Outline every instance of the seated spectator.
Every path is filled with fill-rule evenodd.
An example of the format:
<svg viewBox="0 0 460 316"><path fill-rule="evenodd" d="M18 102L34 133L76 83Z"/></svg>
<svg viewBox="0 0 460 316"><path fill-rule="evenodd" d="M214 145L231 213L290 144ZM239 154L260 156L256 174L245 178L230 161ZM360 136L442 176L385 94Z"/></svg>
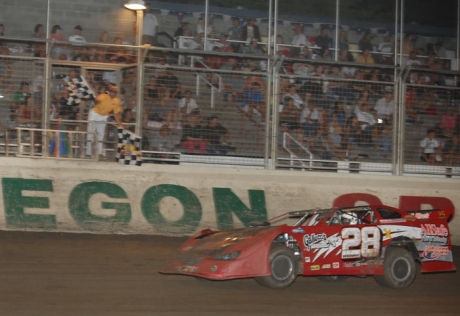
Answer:
<svg viewBox="0 0 460 316"><path fill-rule="evenodd" d="M310 77L308 81L304 83L303 84L299 90L299 91L304 92L310 92L313 96L314 98L319 99L324 99L323 90L324 77L323 70L323 66L321 65L317 65Z"/></svg>
<svg viewBox="0 0 460 316"><path fill-rule="evenodd" d="M280 111L279 116L279 122L281 126L284 124L288 126L288 130L296 132L297 138L300 143L303 139L303 135L301 127L299 123L300 121L300 109L294 105L294 101L290 96L286 96L282 99L284 100L283 105Z"/></svg>
<svg viewBox="0 0 460 316"><path fill-rule="evenodd" d="M447 137L451 137L454 133L456 126L456 122L457 116L454 112L454 110L452 107L448 107L446 111L446 113L442 114L441 119L441 121L438 126L440 134Z"/></svg>
<svg viewBox="0 0 460 316"><path fill-rule="evenodd" d="M54 59L56 59L65 60L70 59L70 54L68 50L67 45L62 43L55 43L54 42L53 47L51 54ZM54 25L52 28L51 34L49 39L53 41L65 42L65 39L62 34L62 28L58 25Z"/></svg>
<svg viewBox="0 0 460 316"><path fill-rule="evenodd" d="M342 145L342 140L344 132L342 126L339 122L339 116L336 114L332 114L332 119L328 126L328 131L327 148L329 152L333 154L341 160L345 160L346 156L344 148Z"/></svg>
<svg viewBox="0 0 460 316"><path fill-rule="evenodd" d="M459 132L454 132L451 138L446 141L443 147L443 154L445 158L447 167L448 166L452 166L455 162L460 162L460 139Z"/></svg>
<svg viewBox="0 0 460 316"><path fill-rule="evenodd" d="M240 25L239 20L238 18L233 18L232 21L232 26L228 28L227 32L230 40L237 41L241 41L243 40L242 33L243 35L242 29Z"/></svg>
<svg viewBox="0 0 460 316"><path fill-rule="evenodd" d="M34 57L38 57L42 58L46 57L46 44L36 42L38 43L34 43L31 47L31 49L34 55ZM34 32L31 37L37 39L44 39L45 37L44 28L42 24L37 24L34 29Z"/></svg>
<svg viewBox="0 0 460 316"><path fill-rule="evenodd" d="M358 63L367 64L375 64L375 62L371 55L370 54L370 50L367 48L365 48L360 55L356 58L356 62Z"/></svg>
<svg viewBox="0 0 460 316"><path fill-rule="evenodd" d="M434 54L430 54L426 63L425 66L426 67L430 69L440 69L442 68L439 63L439 61L436 55Z"/></svg>
<svg viewBox="0 0 460 316"><path fill-rule="evenodd" d="M443 42L441 41L437 41L434 46L433 48L434 52L435 53L437 57L441 58L445 58L446 56L446 50L443 46Z"/></svg>
<svg viewBox="0 0 460 316"><path fill-rule="evenodd" d="M250 89L246 91L245 96L246 103L247 107L247 115L250 120L252 120L253 114L255 109L260 115L261 117L261 124L264 124L265 118L265 109L266 105L264 100L265 98L262 92L262 88L261 84L257 82L253 82Z"/></svg>
<svg viewBox="0 0 460 316"><path fill-rule="evenodd" d="M309 77L312 73L313 66L310 64L297 62L293 64L293 71L295 75L300 77L300 79L298 79L301 84L305 84L309 81ZM302 53L299 58L303 58L307 59L308 58L304 55Z"/></svg>
<svg viewBox="0 0 460 316"><path fill-rule="evenodd" d="M122 123L128 123L123 125L130 131L133 132L135 131L135 125L133 125L136 121L132 110L130 109L124 109L121 115Z"/></svg>
<svg viewBox="0 0 460 316"><path fill-rule="evenodd" d="M133 56L128 53L130 52L126 49L121 47L112 47L107 50L107 52L106 56L108 60L108 62L114 63L125 64L130 63L134 61ZM117 45L122 45L122 38L117 36L114 40L114 44Z"/></svg>
<svg viewBox="0 0 460 316"><path fill-rule="evenodd" d="M386 119L391 122L393 113L394 113L395 107L393 88L389 86L385 88L385 93L384 97L378 100L374 108L374 111L376 111L377 117L379 119Z"/></svg>
<svg viewBox="0 0 460 316"><path fill-rule="evenodd" d="M176 159L175 155L168 154L174 151L174 145L173 140L170 129L167 124L161 125L161 127L157 135L148 141L151 145L153 151L158 151L151 157L160 159L152 161L159 163L172 164L176 164L176 162L164 161L164 159Z"/></svg>
<svg viewBox="0 0 460 316"><path fill-rule="evenodd" d="M380 158L381 153L383 158L387 158L391 150L392 144L391 123L387 119L383 119L381 122L376 124L373 129L372 136L372 141L375 147L380 150L377 154L376 158Z"/></svg>
<svg viewBox="0 0 460 316"><path fill-rule="evenodd" d="M164 118L166 122L166 125L170 128L174 128L178 127L177 122L178 124L177 117L177 110L176 103L175 99L172 98L170 89L166 88L163 93L163 96L160 101L160 105L161 109L164 111Z"/></svg>
<svg viewBox="0 0 460 316"><path fill-rule="evenodd" d="M371 43L372 38L372 34L369 32L365 32L364 34L358 43L359 47L359 50L363 51L366 49L367 49L371 52L373 51L373 47Z"/></svg>
<svg viewBox="0 0 460 316"><path fill-rule="evenodd" d="M18 114L16 120L20 127L21 126L28 126L28 127L32 126L36 123L40 116L39 109L33 104L32 99L30 93L28 93L28 94L24 96L24 100L23 102L19 104Z"/></svg>
<svg viewBox="0 0 460 316"><path fill-rule="evenodd" d="M377 50L378 52L383 53L380 55L379 62L382 64L387 64L387 60L390 58L394 51L394 45L391 41L391 34L388 32L386 32L383 37L383 41L379 43Z"/></svg>
<svg viewBox="0 0 460 316"><path fill-rule="evenodd" d="M433 165L438 161L440 160L438 155L442 154L441 153L441 148L440 143L435 137L436 133L434 129L431 129L427 130L427 137L420 141L420 146L421 150L420 153L420 157L421 161L427 162L431 165Z"/></svg>
<svg viewBox="0 0 460 316"><path fill-rule="evenodd" d="M245 54L260 55L264 55L263 51L262 50L259 46L258 41L256 38L252 38L249 45L247 46L242 46L240 49L240 53Z"/></svg>
<svg viewBox="0 0 460 316"><path fill-rule="evenodd" d="M5 95L11 91L14 87L13 83L10 80L13 73L12 69L9 64L6 63L5 60L1 59L0 62L0 99L4 98Z"/></svg>
<svg viewBox="0 0 460 316"><path fill-rule="evenodd" d="M345 30L341 30L339 34L339 46L338 44L339 51L346 50L348 51L349 49L349 43L347 35L347 33Z"/></svg>
<svg viewBox="0 0 460 316"><path fill-rule="evenodd" d="M191 97L193 95L192 94L191 90L186 90L184 94L185 96L179 102L178 107L180 112L182 116L182 121L186 122L187 121L187 117L193 112L198 113L199 115L200 111L197 104L195 99Z"/></svg>
<svg viewBox="0 0 460 316"><path fill-rule="evenodd" d="M235 150L235 148L227 145L227 141L229 137L229 133L227 129L220 124L218 120L219 120L217 116L213 115L209 119L208 125L203 128L203 138L206 143L206 152L210 154L215 154L226 155L229 150Z"/></svg>
<svg viewBox="0 0 460 316"><path fill-rule="evenodd" d="M327 121L332 121L332 115L337 115L339 124L345 124L346 118L346 114L343 101L336 101L331 113L329 115L327 119L329 120Z"/></svg>
<svg viewBox="0 0 460 316"><path fill-rule="evenodd" d="M229 106L234 106L236 102L240 101L242 98L243 92L246 82L244 78L241 74L236 73L228 74L222 74L224 91L223 99L227 102ZM236 71L240 71L240 66L235 65L232 70Z"/></svg>
<svg viewBox="0 0 460 316"><path fill-rule="evenodd" d="M345 49L341 49L339 53L338 60L341 62L354 62L354 58L352 54L350 53L348 48L343 48ZM344 66L343 68L345 68Z"/></svg>
<svg viewBox="0 0 460 316"><path fill-rule="evenodd" d="M208 17L208 23L206 27L205 24L205 19L201 17L198 20L196 32L196 34L200 34L204 37L205 32L209 38L209 36L211 33L215 33L215 30L212 24L212 19L209 15Z"/></svg>
<svg viewBox="0 0 460 316"><path fill-rule="evenodd" d="M407 33L403 41L402 46L403 54L405 55L409 55L412 50L413 52L414 48L414 34L411 33ZM398 46L396 52L399 52L399 48Z"/></svg>
<svg viewBox="0 0 460 316"><path fill-rule="evenodd" d="M336 99L342 98L345 99L351 99L353 95L351 90L348 88L348 84L344 80L345 78L341 72L339 66L333 65L331 73L326 75L327 84L325 84L326 88L326 94L329 98Z"/></svg>
<svg viewBox="0 0 460 316"><path fill-rule="evenodd" d="M21 106L27 105L28 100L31 96L29 84L28 82L22 81L20 84L20 90L15 92L13 99L13 101L10 106L10 112L14 114L19 115L19 111Z"/></svg>
<svg viewBox="0 0 460 316"><path fill-rule="evenodd" d="M242 40L246 42L246 43L250 43L251 42L253 38L257 40L257 42L261 42L261 36L260 32L259 27L255 24L256 22L255 18L249 18L247 22L242 28Z"/></svg>
<svg viewBox="0 0 460 316"><path fill-rule="evenodd" d="M356 115L352 115L347 119L344 130L345 144L347 147L347 157L353 148L353 146L356 146L360 144L362 137L362 129L359 121Z"/></svg>
<svg viewBox="0 0 460 316"><path fill-rule="evenodd" d="M371 111L368 103L364 103L361 110L357 111L356 115L361 126L362 132L361 139L359 145L363 147L370 147L372 144L372 131L374 126L377 122L376 119Z"/></svg>
<svg viewBox="0 0 460 316"><path fill-rule="evenodd" d="M288 88L288 94L287 92L284 96L283 94L283 100L284 100L288 97L292 99L293 103L293 104L298 110L302 110L304 106L303 101L299 95L297 94L296 87L294 84L290 84Z"/></svg>
<svg viewBox="0 0 460 316"><path fill-rule="evenodd" d="M174 38L175 38L179 37L184 36L185 30L188 30L190 24L188 23L190 22L182 21L181 20L180 25L176 30L174 34Z"/></svg>
<svg viewBox="0 0 460 316"><path fill-rule="evenodd" d="M290 43L294 46L299 46L297 47L304 46L308 46L307 38L306 37L303 33L303 25L299 24L293 28L293 29L295 33L294 38L293 36L292 43Z"/></svg>
<svg viewBox="0 0 460 316"><path fill-rule="evenodd" d="M314 41L316 46L317 46L320 48L329 48L330 44L329 32L329 28L326 26L322 26L321 28L320 35L316 36L315 41Z"/></svg>
<svg viewBox="0 0 460 316"><path fill-rule="evenodd" d="M324 160L331 160L332 154L330 148L328 145L328 131L326 127L319 126L310 138L308 143L310 151L321 159Z"/></svg>
<svg viewBox="0 0 460 316"><path fill-rule="evenodd" d="M183 127L182 132L182 136L180 142L180 146L188 149L188 153L194 153L195 149L198 148L201 154L205 154L206 150L206 142L203 138L203 131L202 126L198 124L199 122L199 111L193 111L187 118L187 123Z"/></svg>
<svg viewBox="0 0 460 316"><path fill-rule="evenodd" d="M306 139L310 139L320 125L320 112L315 104L312 99L312 93L306 92L304 102L305 106L302 110L300 116L300 122L302 126L304 137Z"/></svg>
<svg viewBox="0 0 460 316"><path fill-rule="evenodd" d="M160 93L160 89L157 85L157 80L155 76L150 76L148 82L145 86L144 91L144 100L147 101L148 105L150 105L154 103L158 104L160 97L159 98Z"/></svg>
<svg viewBox="0 0 460 316"><path fill-rule="evenodd" d="M277 35L276 40L276 55L279 56L291 57L292 56L291 51L288 46L283 46L284 42L282 35Z"/></svg>
<svg viewBox="0 0 460 316"><path fill-rule="evenodd" d="M202 34L199 33L193 38L194 39L187 42L187 48L191 50L203 50L202 39Z"/></svg>
<svg viewBox="0 0 460 316"><path fill-rule="evenodd" d="M408 57L409 58L403 57L402 64L404 66L412 66L412 67L421 65L420 61L417 58L417 54L415 50L411 51Z"/></svg>

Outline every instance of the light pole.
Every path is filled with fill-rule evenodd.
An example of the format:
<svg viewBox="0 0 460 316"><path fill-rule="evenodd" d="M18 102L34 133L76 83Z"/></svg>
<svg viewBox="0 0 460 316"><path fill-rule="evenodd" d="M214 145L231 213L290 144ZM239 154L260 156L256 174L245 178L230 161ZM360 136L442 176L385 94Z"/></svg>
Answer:
<svg viewBox="0 0 460 316"><path fill-rule="evenodd" d="M127 9L132 10L136 10L137 17L136 22L136 31L137 29L135 44L137 46L137 58L136 99L136 125L135 130L136 134L141 135L142 129L142 122L143 102L141 102L143 97L143 54L143 50L139 47L142 45L143 23L143 12L146 8L144 1L140 0L130 0L124 5Z"/></svg>

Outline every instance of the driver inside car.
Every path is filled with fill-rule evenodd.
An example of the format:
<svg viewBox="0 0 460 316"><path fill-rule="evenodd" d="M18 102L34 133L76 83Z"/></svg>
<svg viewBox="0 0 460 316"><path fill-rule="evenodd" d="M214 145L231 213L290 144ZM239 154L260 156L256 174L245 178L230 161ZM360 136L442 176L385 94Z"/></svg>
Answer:
<svg viewBox="0 0 460 316"><path fill-rule="evenodd" d="M341 215L341 221L342 225L357 225L359 220L357 214L353 212L349 212Z"/></svg>

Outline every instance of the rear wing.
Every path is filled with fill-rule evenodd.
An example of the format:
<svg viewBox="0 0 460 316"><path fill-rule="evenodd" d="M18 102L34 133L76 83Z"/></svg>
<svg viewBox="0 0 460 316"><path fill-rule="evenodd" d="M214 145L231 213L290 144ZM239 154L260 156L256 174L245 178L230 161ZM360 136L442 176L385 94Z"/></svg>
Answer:
<svg viewBox="0 0 460 316"><path fill-rule="evenodd" d="M425 220L445 220L449 223L451 221L454 215L454 210L452 209L432 209L430 210L416 210L408 211L406 212L412 215L416 218L416 219L424 221Z"/></svg>

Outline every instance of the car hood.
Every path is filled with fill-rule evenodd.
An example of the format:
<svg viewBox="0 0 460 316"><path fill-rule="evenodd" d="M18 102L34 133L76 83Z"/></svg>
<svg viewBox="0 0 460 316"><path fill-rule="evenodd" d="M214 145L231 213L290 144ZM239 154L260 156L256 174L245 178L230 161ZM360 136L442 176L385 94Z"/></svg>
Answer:
<svg viewBox="0 0 460 316"><path fill-rule="evenodd" d="M180 250L181 256L194 257L213 257L217 255L234 251L248 251L257 243L257 247L261 246L260 241L265 239L271 243L275 237L271 237L272 235L276 236L280 230L279 227L257 227L253 228L249 228L215 232L209 232L202 235L196 235L189 240Z"/></svg>

